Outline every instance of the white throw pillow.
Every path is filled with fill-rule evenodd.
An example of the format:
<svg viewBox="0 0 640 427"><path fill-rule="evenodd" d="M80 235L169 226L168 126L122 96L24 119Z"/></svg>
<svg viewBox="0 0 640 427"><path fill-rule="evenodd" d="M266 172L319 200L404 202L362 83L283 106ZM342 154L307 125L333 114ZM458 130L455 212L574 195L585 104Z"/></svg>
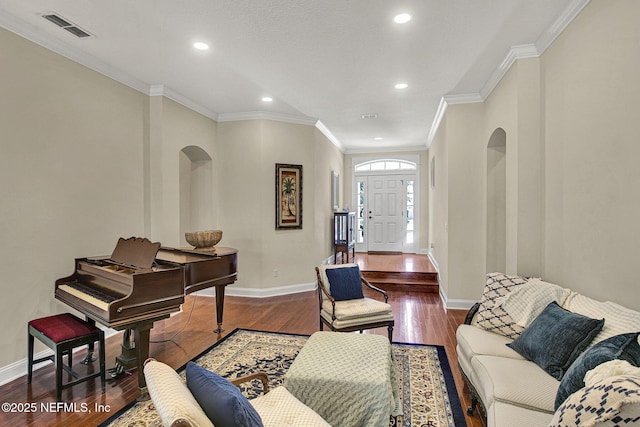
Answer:
<svg viewBox="0 0 640 427"><path fill-rule="evenodd" d="M543 281L537 278L532 278L524 284L519 286L510 293L501 299L498 303L514 320L518 325L526 328L545 308L550 303L556 301L561 307L569 295L571 291L560 287L560 286Z"/></svg>

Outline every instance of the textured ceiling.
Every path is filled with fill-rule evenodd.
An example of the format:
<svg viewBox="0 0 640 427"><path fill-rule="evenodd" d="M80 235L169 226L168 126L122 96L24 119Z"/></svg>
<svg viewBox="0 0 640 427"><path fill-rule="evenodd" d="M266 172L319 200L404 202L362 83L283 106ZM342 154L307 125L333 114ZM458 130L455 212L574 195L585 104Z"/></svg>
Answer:
<svg viewBox="0 0 640 427"><path fill-rule="evenodd" d="M442 96L460 95L483 98L500 77L507 59L520 49L536 56L589 0L315 0L104 0L0 0L0 25L146 93L159 92L220 121L263 116L307 123L319 121L347 152L425 148ZM96 36L81 40L42 18L40 14L53 11ZM398 12L410 12L414 18L404 26L393 23L393 16ZM193 41L204 41L212 46L207 52L192 49ZM408 89L394 90L395 82L408 82ZM269 95L275 100L267 105L260 99ZM375 114L377 118L363 119L363 114Z"/></svg>

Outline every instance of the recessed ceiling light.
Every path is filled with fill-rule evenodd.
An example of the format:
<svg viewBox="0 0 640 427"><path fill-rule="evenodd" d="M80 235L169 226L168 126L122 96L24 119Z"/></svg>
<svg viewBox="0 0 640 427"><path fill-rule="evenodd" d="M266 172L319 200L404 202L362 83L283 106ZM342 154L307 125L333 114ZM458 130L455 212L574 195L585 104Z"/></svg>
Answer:
<svg viewBox="0 0 640 427"><path fill-rule="evenodd" d="M378 141L383 140L383 137L375 137L374 140Z"/></svg>
<svg viewBox="0 0 640 427"><path fill-rule="evenodd" d="M273 98L269 97L263 97L262 100L264 102L272 102L273 100Z"/></svg>
<svg viewBox="0 0 640 427"><path fill-rule="evenodd" d="M207 50L209 49L209 45L203 42L195 42L193 45L194 48L200 50Z"/></svg>
<svg viewBox="0 0 640 427"><path fill-rule="evenodd" d="M406 89L408 86L408 84L406 83L399 83L394 86L397 89Z"/></svg>
<svg viewBox="0 0 640 427"><path fill-rule="evenodd" d="M398 23L399 24L404 24L408 22L412 19L412 16L410 14L406 13L402 13L397 15L394 17L394 22Z"/></svg>

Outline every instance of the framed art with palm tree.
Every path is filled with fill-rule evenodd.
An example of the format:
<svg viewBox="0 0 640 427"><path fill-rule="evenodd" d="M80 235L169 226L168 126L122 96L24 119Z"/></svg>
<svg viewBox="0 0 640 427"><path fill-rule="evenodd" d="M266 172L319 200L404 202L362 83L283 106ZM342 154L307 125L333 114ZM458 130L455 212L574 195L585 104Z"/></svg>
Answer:
<svg viewBox="0 0 640 427"><path fill-rule="evenodd" d="M282 164L276 162L276 229L302 229L302 165Z"/></svg>

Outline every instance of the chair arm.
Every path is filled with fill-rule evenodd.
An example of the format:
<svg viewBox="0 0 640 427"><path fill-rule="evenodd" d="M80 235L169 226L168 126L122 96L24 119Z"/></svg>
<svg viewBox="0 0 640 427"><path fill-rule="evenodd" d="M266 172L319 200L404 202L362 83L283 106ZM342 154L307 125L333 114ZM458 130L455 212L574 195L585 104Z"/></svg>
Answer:
<svg viewBox="0 0 640 427"><path fill-rule="evenodd" d="M387 292L375 286L370 283L365 279L362 276L361 279L362 283L366 285L369 288L373 290L382 294L384 298L384 302L387 303L388 301L388 297Z"/></svg>
<svg viewBox="0 0 640 427"><path fill-rule="evenodd" d="M269 391L268 378L267 374L263 372L259 372L257 373L251 374L233 379L229 380L229 381L236 386L253 380L258 379L262 382L263 393L265 394Z"/></svg>
<svg viewBox="0 0 640 427"><path fill-rule="evenodd" d="M477 312L479 310L480 304L479 302L476 302L469 310L466 315L464 322L464 324L465 324L469 325Z"/></svg>

